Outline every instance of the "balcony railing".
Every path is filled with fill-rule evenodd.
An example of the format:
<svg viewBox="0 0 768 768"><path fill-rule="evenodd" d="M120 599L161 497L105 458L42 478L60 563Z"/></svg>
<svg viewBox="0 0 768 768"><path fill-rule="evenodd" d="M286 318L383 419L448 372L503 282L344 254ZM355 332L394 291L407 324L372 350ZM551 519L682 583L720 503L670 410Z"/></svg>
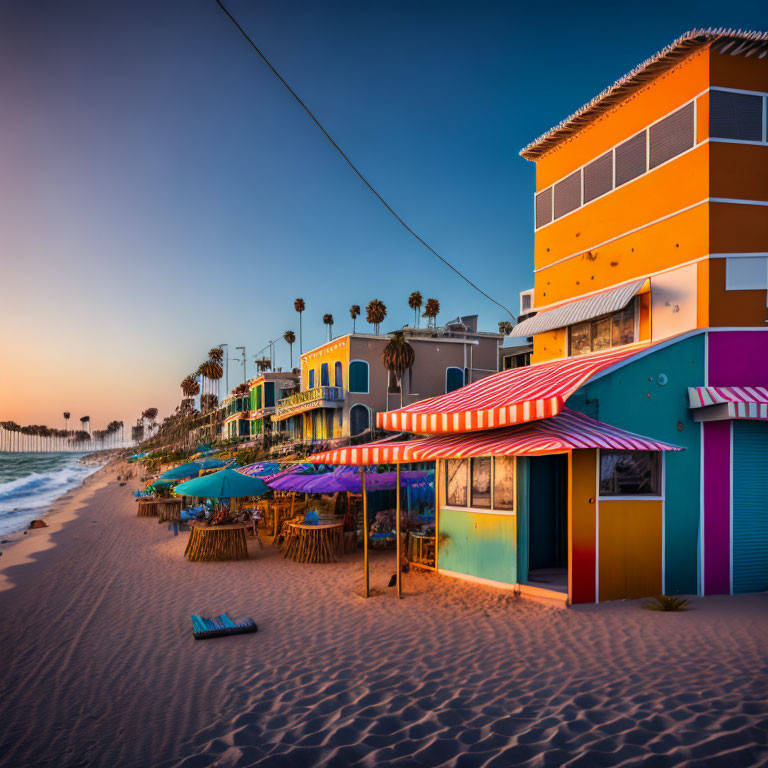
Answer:
<svg viewBox="0 0 768 768"><path fill-rule="evenodd" d="M296 411L300 411L313 404L317 403L318 405L323 402L343 402L344 398L344 391L342 387L326 386L320 386L303 391L282 399L277 402L276 411L276 415L284 415Z"/></svg>

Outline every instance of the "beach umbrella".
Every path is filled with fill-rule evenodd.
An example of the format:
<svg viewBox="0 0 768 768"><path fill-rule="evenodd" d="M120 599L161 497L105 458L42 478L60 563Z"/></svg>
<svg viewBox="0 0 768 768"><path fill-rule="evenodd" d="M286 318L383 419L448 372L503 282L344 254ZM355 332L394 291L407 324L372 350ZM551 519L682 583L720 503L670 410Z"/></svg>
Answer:
<svg viewBox="0 0 768 768"><path fill-rule="evenodd" d="M280 464L277 462L272 462L266 461L264 462L259 462L243 466L236 470L248 476L265 477L276 475L280 470Z"/></svg>
<svg viewBox="0 0 768 768"><path fill-rule="evenodd" d="M212 498L229 498L253 496L259 496L270 490L261 479L248 476L231 469L223 469L211 474L183 482L175 488L174 493L178 495Z"/></svg>
<svg viewBox="0 0 768 768"><path fill-rule="evenodd" d="M203 460L186 463L170 469L161 475L159 479L166 480L181 480L197 476L201 470L220 468L226 466L227 462L215 459L203 459Z"/></svg>

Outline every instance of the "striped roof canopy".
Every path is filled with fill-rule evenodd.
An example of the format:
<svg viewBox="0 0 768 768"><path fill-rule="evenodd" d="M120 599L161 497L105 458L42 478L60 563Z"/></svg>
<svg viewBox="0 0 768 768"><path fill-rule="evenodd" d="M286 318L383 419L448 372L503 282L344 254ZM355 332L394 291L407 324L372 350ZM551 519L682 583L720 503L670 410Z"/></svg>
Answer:
<svg viewBox="0 0 768 768"><path fill-rule="evenodd" d="M614 450L676 451L681 449L670 444L648 438L608 425L566 408L554 417L501 429L451 435L432 436L407 442L379 442L356 446L351 446L312 455L308 460L315 463L368 466L387 463L429 461L440 459L485 456L528 456L561 453L574 449L597 448Z"/></svg>
<svg viewBox="0 0 768 768"><path fill-rule="evenodd" d="M567 398L587 381L598 373L646 348L647 344L612 349L607 352L562 359L506 370L444 395L420 401L396 410L377 414L377 426L388 430L432 434L458 433L503 427L553 416L561 411Z"/></svg>
<svg viewBox="0 0 768 768"><path fill-rule="evenodd" d="M755 419L768 420L768 387L688 387L690 408L700 408L715 405L728 404L728 417L738 419Z"/></svg>

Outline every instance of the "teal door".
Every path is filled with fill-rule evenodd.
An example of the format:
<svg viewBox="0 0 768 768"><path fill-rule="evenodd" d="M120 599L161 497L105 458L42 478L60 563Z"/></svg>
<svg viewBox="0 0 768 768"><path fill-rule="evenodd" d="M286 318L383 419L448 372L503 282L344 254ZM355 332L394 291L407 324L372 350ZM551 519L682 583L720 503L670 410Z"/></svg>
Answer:
<svg viewBox="0 0 768 768"><path fill-rule="evenodd" d="M733 505L733 593L764 591L768 589L768 423L744 420L733 422L733 476L732 483Z"/></svg>

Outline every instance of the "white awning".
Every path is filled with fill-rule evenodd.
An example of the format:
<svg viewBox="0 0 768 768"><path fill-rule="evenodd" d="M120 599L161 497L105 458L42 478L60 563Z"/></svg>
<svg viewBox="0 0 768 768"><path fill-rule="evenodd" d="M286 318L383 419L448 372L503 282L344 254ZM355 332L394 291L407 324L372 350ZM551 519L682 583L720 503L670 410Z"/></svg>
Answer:
<svg viewBox="0 0 768 768"><path fill-rule="evenodd" d="M543 311L513 327L510 336L527 337L539 333L564 327L618 311L626 307L642 288L647 279L643 278L597 294L592 296L565 304L552 309Z"/></svg>

